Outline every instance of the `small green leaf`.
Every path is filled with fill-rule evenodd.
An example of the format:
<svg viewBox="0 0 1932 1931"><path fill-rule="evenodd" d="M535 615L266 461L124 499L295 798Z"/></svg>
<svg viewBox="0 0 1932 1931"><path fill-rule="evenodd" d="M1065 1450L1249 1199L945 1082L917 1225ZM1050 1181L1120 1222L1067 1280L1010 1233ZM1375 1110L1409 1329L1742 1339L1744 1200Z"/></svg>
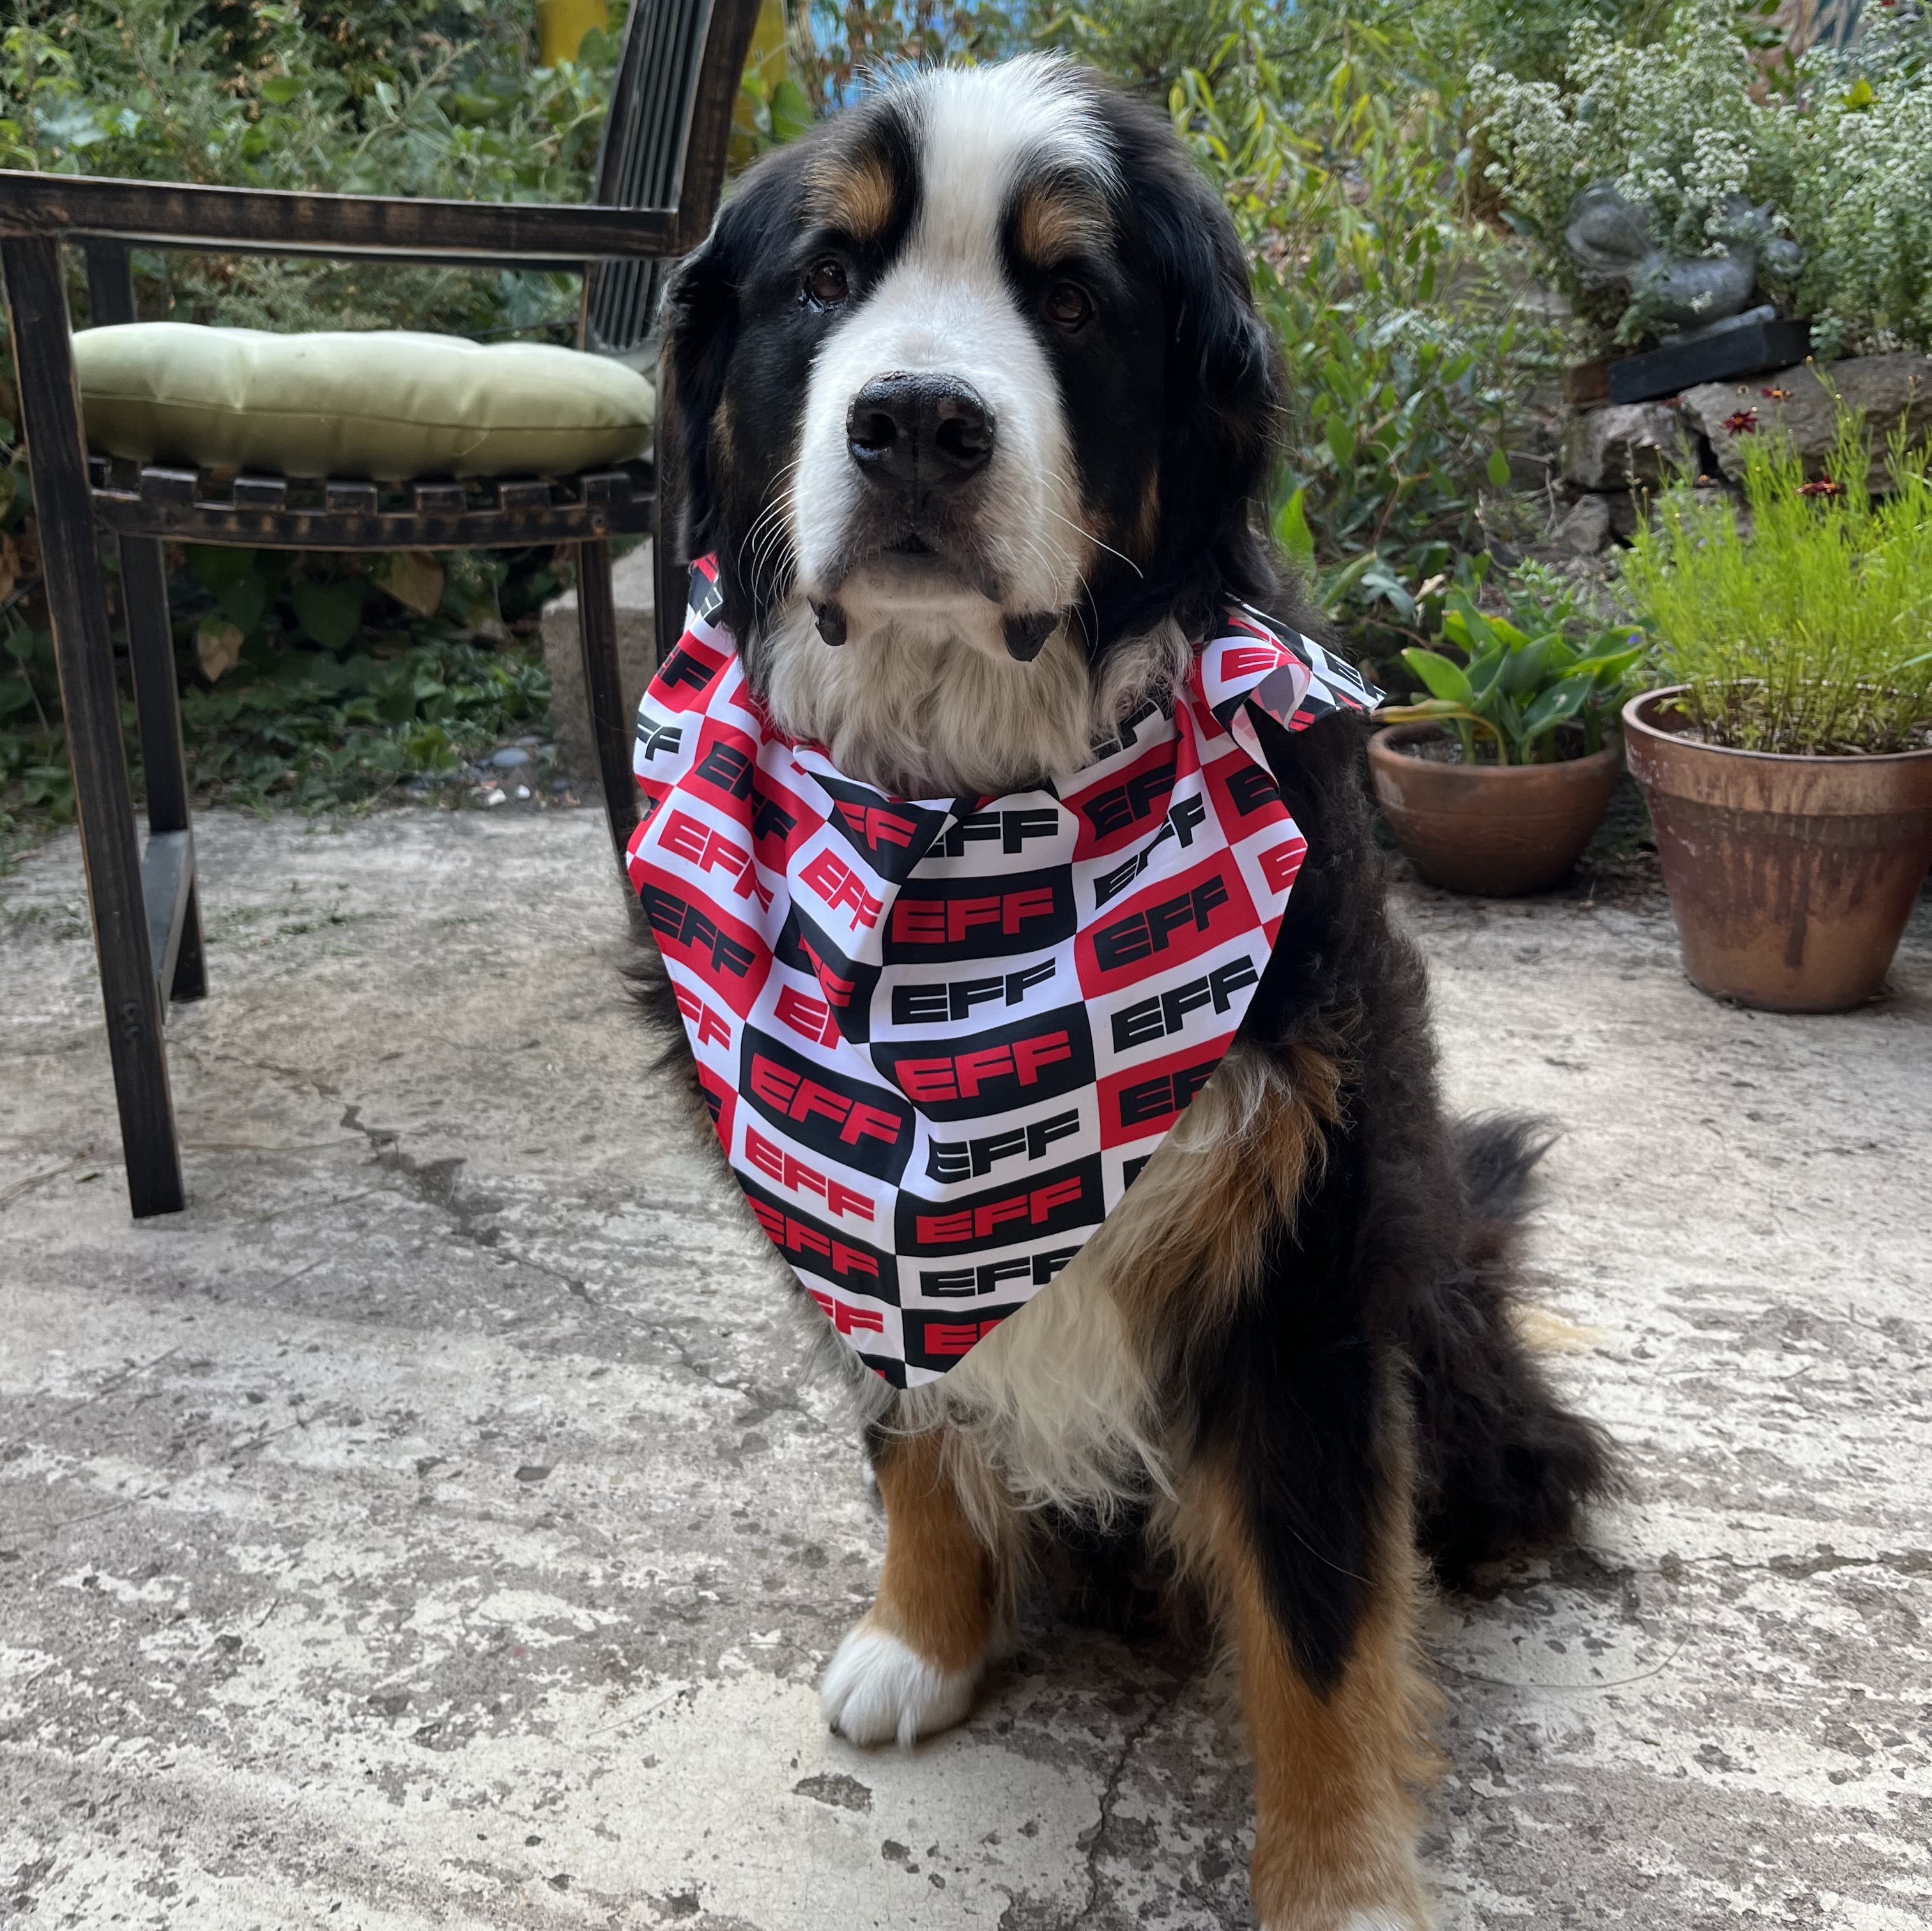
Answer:
<svg viewBox="0 0 1932 1931"><path fill-rule="evenodd" d="M1356 451L1356 440L1343 415L1339 412L1330 415L1324 430L1326 442L1339 466L1346 470L1353 467Z"/></svg>
<svg viewBox="0 0 1932 1931"><path fill-rule="evenodd" d="M1527 640L1521 648L1515 650L1502 673L1501 688L1513 697L1522 697L1538 689L1545 681L1546 667L1552 645L1558 641L1552 637Z"/></svg>
<svg viewBox="0 0 1932 1931"><path fill-rule="evenodd" d="M1402 652L1402 659L1434 697L1464 706L1471 706L1474 700L1468 679L1462 669L1440 654L1412 646Z"/></svg>
<svg viewBox="0 0 1932 1931"><path fill-rule="evenodd" d="M1491 485L1499 490L1506 488L1510 482L1510 472L1508 459L1504 451L1498 448L1491 451L1486 466L1486 472Z"/></svg>
<svg viewBox="0 0 1932 1931"><path fill-rule="evenodd" d="M224 584L217 593L217 601L223 613L245 637L257 630L266 615L271 601L269 585L264 574L253 574Z"/></svg>
<svg viewBox="0 0 1932 1931"><path fill-rule="evenodd" d="M362 579L350 578L331 584L300 582L292 587L292 597L296 614L305 634L329 651L340 650L352 640L360 627L362 607L368 586Z"/></svg>
<svg viewBox="0 0 1932 1931"><path fill-rule="evenodd" d="M782 145L796 139L812 125L814 117L809 98L796 81L788 76L781 78L772 90L770 109L772 136L776 142Z"/></svg>
<svg viewBox="0 0 1932 1931"><path fill-rule="evenodd" d="M1641 641L1633 646L1616 652L1583 658L1570 667L1575 674L1591 673L1599 691L1615 691L1625 680L1628 672L1646 653L1648 645Z"/></svg>
<svg viewBox="0 0 1932 1931"><path fill-rule="evenodd" d="M1466 593L1459 591L1454 599L1453 614L1458 620L1461 634L1452 637L1473 655L1500 643L1507 648L1521 640L1521 635L1498 619L1488 619L1478 611ZM1445 618L1444 634L1450 634L1448 622Z"/></svg>
<svg viewBox="0 0 1932 1931"><path fill-rule="evenodd" d="M1415 604L1405 584L1376 556L1372 567L1362 573L1362 587L1390 602L1402 622L1412 622L1415 613Z"/></svg>
<svg viewBox="0 0 1932 1931"><path fill-rule="evenodd" d="M304 82L293 76L278 76L267 79L261 84L261 91L265 98L277 106L286 105L299 97L304 88Z"/></svg>
<svg viewBox="0 0 1932 1931"><path fill-rule="evenodd" d="M1476 701L1479 706L1494 685L1498 673L1510 658L1507 650L1498 644L1472 655L1466 672Z"/></svg>
<svg viewBox="0 0 1932 1931"><path fill-rule="evenodd" d="M1522 736L1526 739L1536 738L1576 715L1596 688L1593 676L1573 676L1543 692L1525 712L1522 722Z"/></svg>
<svg viewBox="0 0 1932 1931"><path fill-rule="evenodd" d="M1337 613L1344 598L1379 560L1377 551L1369 550L1360 553L1340 569L1319 580L1313 592L1318 607L1332 616Z"/></svg>
<svg viewBox="0 0 1932 1931"><path fill-rule="evenodd" d="M221 546L189 545L186 551L186 560L191 572L206 589L218 597L225 589L246 578L256 569L257 553L252 549Z"/></svg>
<svg viewBox="0 0 1932 1931"><path fill-rule="evenodd" d="M1305 567L1313 560L1315 544L1304 515L1304 490L1298 487L1283 504L1276 516L1274 533L1282 549L1297 563Z"/></svg>
<svg viewBox="0 0 1932 1931"><path fill-rule="evenodd" d="M1426 699L1406 705L1384 704L1376 711L1375 721L1378 724L1400 724L1422 722L1448 722L1484 726L1484 720L1466 707L1448 700Z"/></svg>

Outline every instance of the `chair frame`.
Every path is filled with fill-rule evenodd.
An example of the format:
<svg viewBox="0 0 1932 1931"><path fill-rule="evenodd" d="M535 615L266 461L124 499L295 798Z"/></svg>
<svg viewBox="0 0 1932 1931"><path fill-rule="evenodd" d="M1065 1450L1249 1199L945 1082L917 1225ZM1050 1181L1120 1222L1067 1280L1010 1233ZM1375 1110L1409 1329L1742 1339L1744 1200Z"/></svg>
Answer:
<svg viewBox="0 0 1932 1931"><path fill-rule="evenodd" d="M632 42L674 0L633 0L591 204L491 204L235 189L0 171L0 268L9 313L22 427L32 463L45 595L51 622L133 1213L137 1219L180 1210L186 1204L164 1040L169 1002L205 997L206 979L163 547L166 541L324 550L510 547L552 542L577 547L580 646L604 802L620 864L636 818L611 583L610 538L654 532L660 577L676 536L650 469L641 464L572 478L422 482L397 489L356 478L303 482L244 474L227 481L191 470L91 458L86 446L59 252L63 243L84 247L94 322L133 321L132 247L583 272L589 290L602 265L677 257L703 240L722 190L727 144L758 0L696 0L701 46L686 94L674 206L610 205L616 155L635 132L640 74ZM146 851L138 844L98 547L104 532L117 538L148 820Z"/></svg>

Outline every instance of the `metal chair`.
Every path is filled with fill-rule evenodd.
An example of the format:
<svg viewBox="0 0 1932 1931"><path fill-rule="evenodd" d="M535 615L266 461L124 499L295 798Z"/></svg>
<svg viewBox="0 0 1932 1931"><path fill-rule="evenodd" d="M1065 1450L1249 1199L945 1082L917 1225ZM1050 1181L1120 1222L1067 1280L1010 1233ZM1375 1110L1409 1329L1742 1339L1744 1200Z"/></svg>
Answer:
<svg viewBox="0 0 1932 1931"><path fill-rule="evenodd" d="M0 170L0 255L93 921L132 1209L136 1218L180 1210L185 1201L163 1037L168 1003L205 996L206 976L163 550L164 540L291 549L390 550L576 545L581 649L605 804L620 859L636 819L611 584L610 538L656 531L660 497L646 465L574 476L383 486L355 478L318 482L121 463L88 457L75 376L58 250L64 241L84 247L94 321L134 319L129 248L137 246L518 268L579 268L586 277L579 347L632 354L644 343L658 268L702 239L720 196L732 116L759 0L633 0L598 158L593 202L584 205L472 204L134 182ZM103 530L117 538L149 820L146 851L138 848L98 546Z"/></svg>

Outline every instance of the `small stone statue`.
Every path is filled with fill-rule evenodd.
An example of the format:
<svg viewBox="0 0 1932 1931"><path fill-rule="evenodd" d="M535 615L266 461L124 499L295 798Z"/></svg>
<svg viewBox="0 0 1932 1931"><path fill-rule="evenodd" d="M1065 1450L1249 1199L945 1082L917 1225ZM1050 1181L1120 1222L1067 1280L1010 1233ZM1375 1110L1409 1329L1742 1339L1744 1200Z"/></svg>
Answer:
<svg viewBox="0 0 1932 1931"><path fill-rule="evenodd" d="M1778 234L1769 208L1754 207L1740 195L1729 197L1721 211L1725 238L1721 253L1699 257L1672 257L1654 242L1643 211L1625 201L1613 184L1600 181L1583 190L1573 202L1566 220L1565 239L1588 283L1624 285L1629 291L1630 313L1654 326L1677 332L1664 336L1670 345L1775 315L1770 304L1744 312L1762 269L1781 280L1794 278L1802 261L1797 244Z"/></svg>

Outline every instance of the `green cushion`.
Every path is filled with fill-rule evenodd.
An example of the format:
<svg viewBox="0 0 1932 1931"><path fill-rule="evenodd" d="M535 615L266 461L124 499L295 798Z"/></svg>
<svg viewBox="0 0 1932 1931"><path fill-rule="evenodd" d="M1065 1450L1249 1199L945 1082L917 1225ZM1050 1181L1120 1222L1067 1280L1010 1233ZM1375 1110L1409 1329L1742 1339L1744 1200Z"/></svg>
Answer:
<svg viewBox="0 0 1932 1931"><path fill-rule="evenodd" d="M526 343L479 345L461 338L401 331L284 334L156 322L99 328L79 333L73 341L89 443L98 452L139 460L264 471L301 477L350 476L391 481L428 475L567 474L627 460L648 448L654 416L654 392L645 378L612 360L560 346Z"/></svg>

